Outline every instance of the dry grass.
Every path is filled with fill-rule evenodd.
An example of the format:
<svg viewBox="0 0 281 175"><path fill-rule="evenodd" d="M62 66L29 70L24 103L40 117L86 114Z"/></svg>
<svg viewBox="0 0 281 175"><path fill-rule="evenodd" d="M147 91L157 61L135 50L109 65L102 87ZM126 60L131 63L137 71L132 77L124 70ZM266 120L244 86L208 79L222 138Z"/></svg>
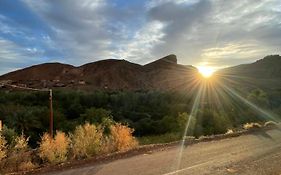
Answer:
<svg viewBox="0 0 281 175"><path fill-rule="evenodd" d="M15 142L14 151L20 152L21 151L26 151L28 149L28 145L29 137L26 138L22 133L21 135L16 137Z"/></svg>
<svg viewBox="0 0 281 175"><path fill-rule="evenodd" d="M231 129L228 129L226 133L224 134L233 134L235 132Z"/></svg>
<svg viewBox="0 0 281 175"><path fill-rule="evenodd" d="M28 171L33 169L37 167L37 166L30 161L26 161L28 162L21 162L18 167L18 170L23 171Z"/></svg>
<svg viewBox="0 0 281 175"><path fill-rule="evenodd" d="M274 127L275 125L275 127L279 125L275 122L273 121L268 121L264 123L264 125L265 127L272 126Z"/></svg>
<svg viewBox="0 0 281 175"><path fill-rule="evenodd" d="M247 123L243 125L243 129L249 130L250 129L261 128L262 126L258 123Z"/></svg>
<svg viewBox="0 0 281 175"><path fill-rule="evenodd" d="M70 144L70 140L65 133L58 131L54 138L51 138L49 134L46 133L42 136L39 148L39 156L45 161L47 161L51 163L59 163L63 162L67 160L67 156L68 150Z"/></svg>
<svg viewBox="0 0 281 175"><path fill-rule="evenodd" d="M28 166L30 167L33 163L31 162L32 158L32 153L33 152L29 151L28 142L29 138L27 138L22 134L19 136L17 136L9 147L9 148L7 152L7 156L3 161L1 167L2 165L2 167L1 171L6 173L7 172L15 172L24 170L28 170Z"/></svg>
<svg viewBox="0 0 281 175"><path fill-rule="evenodd" d="M6 157L7 155L7 142L1 132L0 133L0 161Z"/></svg>
<svg viewBox="0 0 281 175"><path fill-rule="evenodd" d="M81 126L77 126L73 134L69 138L65 133L58 131L53 139L50 135L46 133L41 137L41 141L39 144L38 153L29 149L28 144L29 138L26 138L23 134L15 138L10 146L8 148L7 142L1 134L0 137L0 154L2 161L0 161L0 173L5 173L23 171L28 171L36 168L39 164L48 162L52 164L60 163L66 161L71 153L74 158L82 158L94 156L99 154L108 153L115 151L126 151L136 147L138 143L132 134L134 130L124 125L116 123L109 126L110 131L109 135L104 134L104 128L100 125L97 126L92 124L87 123ZM43 161L43 162L38 158L40 157Z"/></svg>
<svg viewBox="0 0 281 175"><path fill-rule="evenodd" d="M136 147L138 144L137 140L132 136L134 130L126 126L122 125L118 123L110 126L110 135L106 136L102 127L87 123L82 126L78 126L71 137L72 139L72 152L74 157L79 158L90 157L95 155L117 151L124 151L129 150Z"/></svg>
<svg viewBox="0 0 281 175"><path fill-rule="evenodd" d="M99 154L101 151L103 140L103 129L99 126L97 126L87 123L82 126L78 126L71 137L72 139L72 152L74 157L78 158L91 157L91 156Z"/></svg>
<svg viewBox="0 0 281 175"><path fill-rule="evenodd" d="M132 136L132 133L135 131L127 126L123 125L122 125L119 123L116 124L111 126L110 129L110 135L111 133L110 139L110 143L108 144L112 145L113 152L114 151L126 151L136 147L138 144L137 140Z"/></svg>

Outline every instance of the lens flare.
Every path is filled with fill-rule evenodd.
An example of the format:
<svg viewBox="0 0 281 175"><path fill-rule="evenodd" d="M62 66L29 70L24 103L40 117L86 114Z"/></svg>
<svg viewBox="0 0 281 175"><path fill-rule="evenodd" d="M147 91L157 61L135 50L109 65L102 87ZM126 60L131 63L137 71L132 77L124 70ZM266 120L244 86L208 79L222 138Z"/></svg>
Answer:
<svg viewBox="0 0 281 175"><path fill-rule="evenodd" d="M208 113L208 110L212 112L217 116L219 116L218 121L225 122L225 125L234 120L236 115L245 110L245 106L250 111L255 112L258 116L263 118L267 121L268 120L279 122L280 121L276 115L266 109L263 109L246 98L244 93L232 86L238 87L246 83L251 83L253 80L247 77L231 75L224 75L219 72L214 73L217 67L202 66L198 66L198 73L196 70L192 73L182 70L183 76L174 78L172 73L171 75L171 79L161 81L161 83L173 83L177 87L187 91L186 96L190 96L191 109L188 109L189 113L185 126L180 143L179 142L177 153L171 167L172 172L166 174L177 174L184 170L183 163L185 161L184 156L185 151L187 151L189 144L186 144L186 136L193 136L199 127L199 133L200 131L200 125L202 125L202 112L206 110ZM225 127L233 127L231 124ZM199 72L202 76L197 76ZM172 88L168 90L174 90ZM194 124L197 127L193 127ZM192 122L193 119L195 123Z"/></svg>
<svg viewBox="0 0 281 175"><path fill-rule="evenodd" d="M237 92L225 85L219 84L229 92L229 94L234 96L241 100L243 102L257 112L259 112L263 118L268 119L266 120L271 120L276 122L280 122L279 118L278 120L277 118L266 111L252 103L245 98L238 94Z"/></svg>
<svg viewBox="0 0 281 175"><path fill-rule="evenodd" d="M199 72L204 78L208 78L212 76L215 71L214 68L206 66L199 66L197 67Z"/></svg>

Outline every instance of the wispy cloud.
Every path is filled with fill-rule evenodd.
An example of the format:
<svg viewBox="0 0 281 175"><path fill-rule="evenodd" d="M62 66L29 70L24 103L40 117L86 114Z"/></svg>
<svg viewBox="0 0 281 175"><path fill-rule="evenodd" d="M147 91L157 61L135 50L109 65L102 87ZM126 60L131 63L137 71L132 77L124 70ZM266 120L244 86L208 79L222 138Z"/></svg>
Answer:
<svg viewBox="0 0 281 175"><path fill-rule="evenodd" d="M27 66L30 63L34 63L36 62L35 58L39 56L37 50L32 48L28 49L23 48L12 42L11 41L0 38L0 63L1 67L0 71L0 75L5 73L19 68L23 65Z"/></svg>
<svg viewBox="0 0 281 175"><path fill-rule="evenodd" d="M15 0L16 4L6 0L2 0L0 4L0 36L2 44L1 51L1 71L6 67L23 67L34 63L54 60L78 65L97 60L110 58L125 59L143 64L171 53L178 55L179 63L198 65L203 63L218 67L250 62L269 54L280 54L281 37L281 3L277 0L237 0L233 1L217 0L184 0L176 1L170 0L138 1L105 0L57 1L39 0L35 1L29 0Z"/></svg>

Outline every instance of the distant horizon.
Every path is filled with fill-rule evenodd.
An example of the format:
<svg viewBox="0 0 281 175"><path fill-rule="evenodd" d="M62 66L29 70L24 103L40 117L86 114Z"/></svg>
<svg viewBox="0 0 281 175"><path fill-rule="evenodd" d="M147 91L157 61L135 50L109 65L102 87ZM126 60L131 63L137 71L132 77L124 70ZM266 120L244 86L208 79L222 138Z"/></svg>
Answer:
<svg viewBox="0 0 281 175"><path fill-rule="evenodd" d="M91 62L85 63L78 65L71 64L63 62L56 62L58 61L50 62L44 62L36 64L26 66L26 67L19 68L2 74L1 73L0 71L0 76L13 72L23 69L44 64L61 64L68 65L76 67L78 67L91 63L93 63L106 60L124 60L131 63L143 66L150 63L158 60L165 57L165 56L154 60L153 60L150 62L143 64L141 64L124 59L108 59L96 60ZM252 62L243 63L234 65L231 65L219 68L213 70L213 72L216 72L222 69L227 68L244 64L251 64L268 56L274 56L276 55L281 56L278 54L269 54L271 55L266 55L262 57L252 61ZM198 69L199 72L199 66L188 64L182 64L178 62L177 64L185 66L192 66ZM173 54L168 54L171 55ZM166 56L168 56L167 54ZM178 60L178 57L177 58Z"/></svg>

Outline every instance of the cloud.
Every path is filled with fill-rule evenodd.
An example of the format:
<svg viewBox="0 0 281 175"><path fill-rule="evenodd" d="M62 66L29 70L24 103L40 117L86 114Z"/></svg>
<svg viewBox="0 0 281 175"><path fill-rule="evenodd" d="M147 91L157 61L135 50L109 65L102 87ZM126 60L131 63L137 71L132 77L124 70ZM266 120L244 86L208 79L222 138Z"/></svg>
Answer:
<svg viewBox="0 0 281 175"><path fill-rule="evenodd" d="M230 43L219 47L208 48L203 50L201 56L202 58L201 62L198 62L197 65L211 66L216 68L220 68L229 66L237 64L237 62L242 63L250 63L254 60L258 58L265 53L269 52L270 49L271 48L260 45L255 42L251 43L249 42L245 43L241 42L233 43L233 41L230 45Z"/></svg>
<svg viewBox="0 0 281 175"><path fill-rule="evenodd" d="M163 38L163 44L158 46L154 48L153 53L157 55L165 53L165 54L174 53L183 58L187 56L187 52L189 52L188 56L191 57L193 56L192 51L195 43L192 40L196 42L199 39L195 32L200 29L202 23L208 19L208 15L212 8L212 4L208 1L202 0L195 3L185 3L188 1L182 1L181 3L177 3L173 1L169 1L161 4L150 9L148 14L150 19L155 21L159 21L167 25L163 30L164 34L165 34L165 38Z"/></svg>
<svg viewBox="0 0 281 175"><path fill-rule="evenodd" d="M132 40L119 45L117 51L115 50L111 52L112 57L117 58L119 57L128 59L135 62L141 63L145 63L149 62L153 59L155 59L155 56L150 53L150 50L154 48L156 46L162 43L163 43L162 39L165 35L162 31L165 25L164 24L157 21L153 21L151 22L146 24L138 31L134 35Z"/></svg>
<svg viewBox="0 0 281 175"><path fill-rule="evenodd" d="M8 40L6 40L2 38L0 38L0 62L1 68L0 75L9 72L7 71L12 71L24 66L29 66L30 63L37 64L41 61L35 58L39 58L42 53L42 51L35 48L24 48Z"/></svg>
<svg viewBox="0 0 281 175"><path fill-rule="evenodd" d="M55 32L55 42L62 46L64 50L66 59L73 63L78 63L92 61L99 59L106 59L110 57L121 58L116 53L120 52L120 48L119 45L123 45L134 39L138 30L133 28L138 28L138 16L143 15L141 12L141 8L133 5L128 9L119 7L102 0L91 1L87 0L66 2L67 1L46 1L43 0L39 1L25 1L33 11L39 15Z"/></svg>
<svg viewBox="0 0 281 175"><path fill-rule="evenodd" d="M196 65L205 64L219 67L251 62L269 54L280 54L281 37L281 5L279 0L237 0L233 1L217 0L181 0L177 1L171 0L138 1L102 0L72 0L66 1L60 0L56 1L40 0L19 0L16 6L6 0L0 2L0 38L2 42L6 42L7 46L1 48L1 63L6 62L5 67L9 66L7 60L9 60L10 67L22 67L27 64L31 65L36 62L57 61L78 65L93 61L112 58L123 59L143 64L172 53L177 54L179 63ZM30 61L23 64L21 60Z"/></svg>
<svg viewBox="0 0 281 175"><path fill-rule="evenodd" d="M148 6L150 19L160 21L168 24L163 30L165 37L162 44L157 46L152 51L154 55L158 55L164 52L171 52L177 54L181 63L197 65L207 63L216 67L227 66L250 62L260 58L268 54L280 53L281 20L280 5L277 0L254 1L248 0L226 1L218 0L184 1L178 2L166 0L161 0L152 5Z"/></svg>

